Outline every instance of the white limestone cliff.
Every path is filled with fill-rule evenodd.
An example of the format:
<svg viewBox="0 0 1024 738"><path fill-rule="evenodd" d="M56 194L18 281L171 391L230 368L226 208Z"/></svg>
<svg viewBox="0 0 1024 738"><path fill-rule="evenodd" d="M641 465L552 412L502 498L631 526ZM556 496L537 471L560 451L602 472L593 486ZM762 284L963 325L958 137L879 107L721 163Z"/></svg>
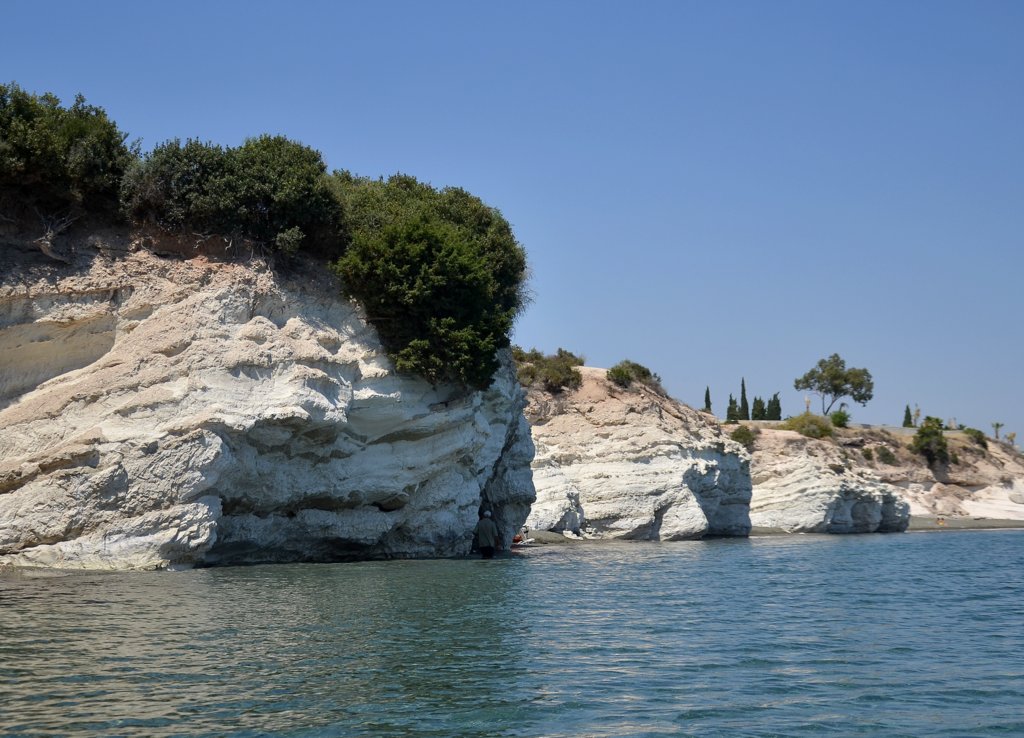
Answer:
<svg viewBox="0 0 1024 738"><path fill-rule="evenodd" d="M939 518L956 527L991 524L1012 525L1024 522L1024 456L1006 444L988 438L986 449L962 431L945 432L952 463L930 466L923 456L910 450L913 429L857 427L836 431L833 439L817 441L766 425L756 439L751 467L755 487L751 503L751 520L754 527L796 532L888 532L930 526L927 521Z"/></svg>
<svg viewBox="0 0 1024 738"><path fill-rule="evenodd" d="M527 411L536 451L532 467L537 498L526 524L531 529L577 532L590 537L653 540L680 540L712 535L746 535L749 530L748 506L751 492L748 454L692 409L636 383L627 390L608 382L605 370L582 366L583 386L554 396L538 389L530 390Z"/></svg>
<svg viewBox="0 0 1024 738"><path fill-rule="evenodd" d="M912 453L907 446L912 438L908 430L905 436L876 431L864 438L866 448L885 444L894 454L897 460L892 464L875 463L879 476L887 483L899 489L908 502L911 516L925 518L934 517L1018 521L1024 521L1024 457L1017 449L988 437L985 448L962 431L948 431L944 433L953 462L929 467L921 455ZM860 464L865 463L858 453L853 458Z"/></svg>
<svg viewBox="0 0 1024 738"><path fill-rule="evenodd" d="M299 264L285 277L260 264L159 257L147 251L101 245L100 253L81 254L66 266L44 262L7 244L0 287L0 563L71 568L158 568L247 562L456 555L467 553L480 505L490 506L507 540L524 521L534 496L529 467L534 451L523 413L524 398L508 358L487 391L467 392L393 374L374 331L355 307L339 300L338 285L320 269Z"/></svg>
<svg viewBox="0 0 1024 738"><path fill-rule="evenodd" d="M753 486L749 517L754 528L790 532L847 533L894 532L905 530L908 526L910 509L899 488L885 482L871 470L854 463L852 455L830 440L814 440L792 431L768 430L757 435L751 467Z"/></svg>

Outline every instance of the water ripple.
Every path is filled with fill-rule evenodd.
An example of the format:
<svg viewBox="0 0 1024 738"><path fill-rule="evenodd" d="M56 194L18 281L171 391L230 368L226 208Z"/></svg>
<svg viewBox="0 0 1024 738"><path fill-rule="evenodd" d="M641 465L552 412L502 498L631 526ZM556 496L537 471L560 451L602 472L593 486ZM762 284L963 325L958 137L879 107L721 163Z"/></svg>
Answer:
<svg viewBox="0 0 1024 738"><path fill-rule="evenodd" d="M1012 735L1024 733L1024 609L1024 532L1007 532L855 537L812 536L536 549L497 561L428 561L238 568L163 574L94 574L0 579L0 734L13 737L65 736L607 736Z"/></svg>

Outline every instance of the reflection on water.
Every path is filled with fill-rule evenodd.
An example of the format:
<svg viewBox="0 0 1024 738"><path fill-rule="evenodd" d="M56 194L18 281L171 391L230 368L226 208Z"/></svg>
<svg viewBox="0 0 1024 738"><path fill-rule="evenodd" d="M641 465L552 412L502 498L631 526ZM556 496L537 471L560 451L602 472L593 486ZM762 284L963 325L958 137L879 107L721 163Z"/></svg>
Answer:
<svg viewBox="0 0 1024 738"><path fill-rule="evenodd" d="M858 537L804 537L547 548L500 560L411 561L215 569L169 574L100 574L0 579L0 734L14 736L316 735L530 736L911 734L1024 733L1024 672L1019 657L1024 640L1024 533L1000 532Z"/></svg>

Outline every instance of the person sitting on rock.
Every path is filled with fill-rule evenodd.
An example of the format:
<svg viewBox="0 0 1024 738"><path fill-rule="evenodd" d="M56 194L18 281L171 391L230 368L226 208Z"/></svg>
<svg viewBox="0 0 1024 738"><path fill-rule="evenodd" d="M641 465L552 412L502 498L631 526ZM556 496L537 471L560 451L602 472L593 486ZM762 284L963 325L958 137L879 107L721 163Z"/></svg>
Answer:
<svg viewBox="0 0 1024 738"><path fill-rule="evenodd" d="M498 544L499 536L497 526L491 518L491 513L488 509L483 514L476 527L475 532L479 550L483 559L493 559Z"/></svg>

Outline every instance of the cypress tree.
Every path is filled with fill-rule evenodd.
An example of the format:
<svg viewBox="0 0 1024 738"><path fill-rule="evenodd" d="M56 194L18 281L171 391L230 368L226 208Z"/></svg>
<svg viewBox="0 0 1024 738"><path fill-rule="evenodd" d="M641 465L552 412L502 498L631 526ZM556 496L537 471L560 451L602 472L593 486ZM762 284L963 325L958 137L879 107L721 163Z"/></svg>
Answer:
<svg viewBox="0 0 1024 738"><path fill-rule="evenodd" d="M728 407L726 415L726 420L727 422L739 420L739 410L734 398L730 393Z"/></svg>
<svg viewBox="0 0 1024 738"><path fill-rule="evenodd" d="M766 420L781 420L781 404L778 393L776 392L768 402L766 410Z"/></svg>
<svg viewBox="0 0 1024 738"><path fill-rule="evenodd" d="M709 385L706 388L704 400L704 411L710 413L712 412L712 410Z"/></svg>
<svg viewBox="0 0 1024 738"><path fill-rule="evenodd" d="M744 420L749 420L750 416L749 407L746 394L745 385L745 379L741 378L741 395L739 409L739 419Z"/></svg>
<svg viewBox="0 0 1024 738"><path fill-rule="evenodd" d="M763 399L759 397L755 397L752 404L751 415L751 419L756 420L767 420L767 412L765 403Z"/></svg>
<svg viewBox="0 0 1024 738"><path fill-rule="evenodd" d="M914 427L911 411L908 403L905 408L905 412L902 425L905 427Z"/></svg>

